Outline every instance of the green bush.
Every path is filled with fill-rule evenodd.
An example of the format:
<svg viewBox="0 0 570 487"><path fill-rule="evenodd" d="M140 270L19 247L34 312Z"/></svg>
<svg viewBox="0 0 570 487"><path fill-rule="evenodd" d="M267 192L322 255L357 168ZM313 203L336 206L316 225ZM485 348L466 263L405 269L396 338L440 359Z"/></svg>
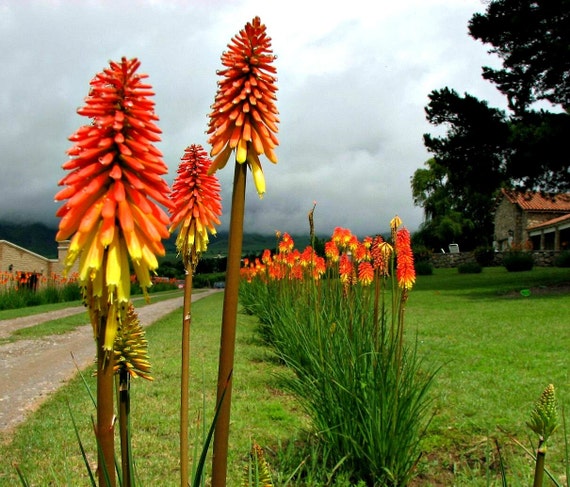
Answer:
<svg viewBox="0 0 570 487"><path fill-rule="evenodd" d="M406 485L412 476L420 451L420 446L431 414L428 393L435 371L425 366L414 345L408 346L401 339L403 330L397 325L403 325L401 295L391 313L383 303L375 310L373 292L359 285L345 286L338 279L330 278L316 284L311 280L268 280L257 278L241 285L240 302L245 312L257 314L260 320L260 333L264 341L273 346L280 360L293 370L295 376L283 376L283 386L296 396L303 410L307 413L327 460L326 470L335 472L335 481L342 474L365 485ZM383 279L380 286L398 297L394 281Z"/></svg>
<svg viewBox="0 0 570 487"><path fill-rule="evenodd" d="M426 275L433 275L433 266L430 262L426 261L420 261L415 264L415 266L416 274L425 276Z"/></svg>
<svg viewBox="0 0 570 487"><path fill-rule="evenodd" d="M516 251L508 253L504 258L503 263L504 267L510 272L515 272L528 271L533 269L534 263L533 256L529 253Z"/></svg>
<svg viewBox="0 0 570 487"><path fill-rule="evenodd" d="M479 263L475 262L465 262L467 263L460 264L457 269L460 274L477 274L482 272L482 267Z"/></svg>
<svg viewBox="0 0 570 487"><path fill-rule="evenodd" d="M477 263L482 267L488 267L493 265L495 257L495 252L492 247L484 246L479 246L474 251L474 257Z"/></svg>
<svg viewBox="0 0 570 487"><path fill-rule="evenodd" d="M60 298L63 302L67 302L81 300L83 296L82 297L82 292L81 288L77 282L72 282L67 284L61 288L60 293Z"/></svg>
<svg viewBox="0 0 570 487"><path fill-rule="evenodd" d="M215 272L217 273L199 274L195 274L193 278L193 287L198 288L213 288L215 283L225 282L225 272Z"/></svg>
<svg viewBox="0 0 570 487"><path fill-rule="evenodd" d="M430 262L433 252L427 247L423 245L414 245L412 251L413 249L414 260L416 263L425 262Z"/></svg>
<svg viewBox="0 0 570 487"><path fill-rule="evenodd" d="M562 251L556 258L554 262L555 266L558 267L563 267L565 268L570 267L570 251L566 250L567 251Z"/></svg>

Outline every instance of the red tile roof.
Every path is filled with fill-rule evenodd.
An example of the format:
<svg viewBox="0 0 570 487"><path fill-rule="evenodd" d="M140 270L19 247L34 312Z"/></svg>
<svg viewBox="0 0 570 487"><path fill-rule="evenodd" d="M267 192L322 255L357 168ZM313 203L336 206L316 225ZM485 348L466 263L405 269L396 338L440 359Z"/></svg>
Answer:
<svg viewBox="0 0 570 487"><path fill-rule="evenodd" d="M568 214L560 216L556 218L537 224L528 227L526 231L538 230L538 229L550 227L567 221L570 221L570 213L568 213Z"/></svg>
<svg viewBox="0 0 570 487"><path fill-rule="evenodd" d="M570 193L561 194L552 196L548 195L543 195L536 192L527 192L525 193L503 189L502 192L510 202L517 205L522 209L528 211L541 211L570 212Z"/></svg>

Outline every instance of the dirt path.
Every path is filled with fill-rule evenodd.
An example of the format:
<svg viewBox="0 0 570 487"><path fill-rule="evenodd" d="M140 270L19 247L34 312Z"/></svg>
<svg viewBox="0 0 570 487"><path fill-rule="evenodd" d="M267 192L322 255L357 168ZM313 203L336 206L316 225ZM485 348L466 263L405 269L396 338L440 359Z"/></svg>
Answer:
<svg viewBox="0 0 570 487"><path fill-rule="evenodd" d="M93 363L95 351L91 325L87 324L69 333L62 335L52 335L36 339L22 340L0 346L0 435L4 436L25 420L27 415L36 409L49 395L75 376L77 369L73 361L71 353L81 370ZM84 307L75 307L23 318L0 321L0 337L6 337L16 329L75 314L86 312ZM141 307L137 312L143 326L148 326L167 314L182 307L184 298L178 297ZM192 296L193 301L219 291L209 290Z"/></svg>

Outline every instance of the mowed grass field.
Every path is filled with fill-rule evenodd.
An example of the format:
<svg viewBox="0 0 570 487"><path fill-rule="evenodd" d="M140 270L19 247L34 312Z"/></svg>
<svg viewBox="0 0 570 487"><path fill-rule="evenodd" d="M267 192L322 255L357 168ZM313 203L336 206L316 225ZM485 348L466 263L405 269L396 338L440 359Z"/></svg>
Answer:
<svg viewBox="0 0 570 487"><path fill-rule="evenodd" d="M454 269L436 269L433 276L420 276L409 298L406 314L408 344L416 344L427 366L440 366L432 390L434 416L430 425L414 485L500 485L496 439L506 462L509 485L529 485L533 463L513 441L513 437L529 446L525 422L537 398L547 384L554 383L561 405L570 405L570 269L535 269L529 272L509 273L504 268L485 268L481 274L460 274ZM309 424L293 398L282 391L280 375L288 373L256 335L256 317L239 314L230 445L229 486L239 486L243 462L253 440L267 449L278 482L289 477L279 464L293 443L301 450ZM18 463L33 485L89 485L69 415L74 417L92 461L96 458L90 418L95 412L80 377L52 397L9 438L4 436L0 449L0 486L19 485L12 463ZM132 383L133 447L140 485L178 486L179 353L182 315L177 311L146 330L155 382L137 380ZM211 420L214 404L222 302L221 293L192 304L191 354L192 358L192 409L199 432ZM546 464L560 479L564 474L564 436L561 430L550 441ZM86 383L94 387L91 371L85 372Z"/></svg>

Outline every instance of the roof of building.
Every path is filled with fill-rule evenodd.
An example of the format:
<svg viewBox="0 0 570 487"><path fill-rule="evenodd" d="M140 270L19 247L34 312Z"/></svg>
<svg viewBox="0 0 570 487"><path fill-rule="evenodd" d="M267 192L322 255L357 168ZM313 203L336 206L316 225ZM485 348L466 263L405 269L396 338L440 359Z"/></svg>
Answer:
<svg viewBox="0 0 570 487"><path fill-rule="evenodd" d="M527 231L530 231L542 229L562 224L570 221L570 213L563 215L549 220L541 223L530 226L527 229Z"/></svg>
<svg viewBox="0 0 570 487"><path fill-rule="evenodd" d="M5 245L10 246L20 251L25 252L38 258L51 262L56 262L59 260L57 259L52 259L41 255L29 250L11 242L6 240L0 239L0 245Z"/></svg>
<svg viewBox="0 0 570 487"><path fill-rule="evenodd" d="M570 193L566 193L555 195L549 195L536 192L524 192L502 189L502 194L512 203L518 205L521 209L526 211L561 212L570 212Z"/></svg>

